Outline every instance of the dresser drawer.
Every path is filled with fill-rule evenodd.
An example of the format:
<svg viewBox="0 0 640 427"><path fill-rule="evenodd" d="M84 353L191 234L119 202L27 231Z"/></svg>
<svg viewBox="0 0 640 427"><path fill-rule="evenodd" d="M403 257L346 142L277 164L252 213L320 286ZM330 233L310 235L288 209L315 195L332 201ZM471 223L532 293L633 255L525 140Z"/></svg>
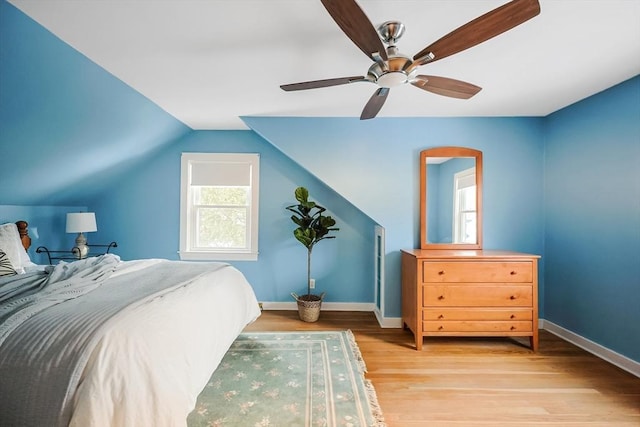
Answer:
<svg viewBox="0 0 640 427"><path fill-rule="evenodd" d="M522 308L507 309L473 308L431 308L422 310L422 319L425 321L429 320L434 321L457 321L464 320L519 321L531 321L533 317L532 309Z"/></svg>
<svg viewBox="0 0 640 427"><path fill-rule="evenodd" d="M423 285L423 307L531 307L533 303L533 287L530 285L509 285L477 284L458 284L454 285Z"/></svg>
<svg viewBox="0 0 640 427"><path fill-rule="evenodd" d="M531 262L521 261L509 261L505 262L493 261L423 261L423 282L428 283L432 283L445 282L449 283L462 282L496 282L521 283L532 282L533 276L533 268Z"/></svg>
<svg viewBox="0 0 640 427"><path fill-rule="evenodd" d="M472 332L495 333L499 332L518 333L526 333L531 332L533 327L531 321L473 321L423 321L423 330L427 332L440 332L444 334L455 332Z"/></svg>

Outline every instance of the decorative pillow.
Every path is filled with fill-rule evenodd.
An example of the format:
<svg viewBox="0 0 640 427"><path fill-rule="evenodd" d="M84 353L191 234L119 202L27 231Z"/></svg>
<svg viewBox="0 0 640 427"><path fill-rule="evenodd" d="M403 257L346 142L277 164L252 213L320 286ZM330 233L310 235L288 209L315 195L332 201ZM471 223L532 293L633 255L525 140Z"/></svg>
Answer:
<svg viewBox="0 0 640 427"><path fill-rule="evenodd" d="M17 227L14 223L7 223L5 224L0 224L0 248L6 255L14 269L19 274L25 273L22 264L22 257L21 252L26 252L22 244Z"/></svg>
<svg viewBox="0 0 640 427"><path fill-rule="evenodd" d="M17 273L14 269L11 263L6 254L6 253L1 250L0 251L0 277L3 276L7 276L16 275Z"/></svg>

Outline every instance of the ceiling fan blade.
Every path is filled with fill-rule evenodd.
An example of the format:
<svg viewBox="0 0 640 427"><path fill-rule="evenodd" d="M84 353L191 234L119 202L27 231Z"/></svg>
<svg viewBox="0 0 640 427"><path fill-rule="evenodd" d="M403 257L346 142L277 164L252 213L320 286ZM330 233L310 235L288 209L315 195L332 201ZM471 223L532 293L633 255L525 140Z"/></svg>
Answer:
<svg viewBox="0 0 640 427"><path fill-rule="evenodd" d="M479 92L482 88L467 82L444 77L425 75L419 75L410 83L413 85L424 90L437 94L449 97L463 99L469 99Z"/></svg>
<svg viewBox="0 0 640 427"><path fill-rule="evenodd" d="M417 60L431 53L436 57L428 62L433 62L477 45L487 40L503 33L515 27L536 16L540 13L540 6L538 0L514 0L481 16L456 29L430 45L415 55L412 59Z"/></svg>
<svg viewBox="0 0 640 427"><path fill-rule="evenodd" d="M387 57L386 51L382 42L376 30L364 12L354 0L320 0L334 20L342 30L368 57L377 62L379 58L386 61Z"/></svg>
<svg viewBox="0 0 640 427"><path fill-rule="evenodd" d="M365 120L374 118L380 110L384 104L389 93L389 88L381 87L376 91L365 106L360 116L360 120Z"/></svg>
<svg viewBox="0 0 640 427"><path fill-rule="evenodd" d="M288 91L293 91L327 87L341 85L355 82L366 81L370 81L361 76L352 76L350 77L344 77L320 80L303 82L283 85L280 86L283 90Z"/></svg>

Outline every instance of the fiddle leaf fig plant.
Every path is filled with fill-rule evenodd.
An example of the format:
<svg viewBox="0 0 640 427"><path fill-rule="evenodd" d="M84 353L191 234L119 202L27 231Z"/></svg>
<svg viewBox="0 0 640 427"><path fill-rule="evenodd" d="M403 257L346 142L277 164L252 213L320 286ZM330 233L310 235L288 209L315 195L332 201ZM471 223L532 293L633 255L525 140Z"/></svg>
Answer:
<svg viewBox="0 0 640 427"><path fill-rule="evenodd" d="M319 242L325 239L332 239L337 236L329 234L340 229L335 226L336 222L330 215L322 215L327 209L308 199L310 194L307 189L303 187L297 187L294 193L298 203L293 205L287 206L286 209L293 213L290 219L298 226L293 232L294 236L307 250L307 295L299 297L308 300L314 300L318 297L311 294L311 258L313 247Z"/></svg>

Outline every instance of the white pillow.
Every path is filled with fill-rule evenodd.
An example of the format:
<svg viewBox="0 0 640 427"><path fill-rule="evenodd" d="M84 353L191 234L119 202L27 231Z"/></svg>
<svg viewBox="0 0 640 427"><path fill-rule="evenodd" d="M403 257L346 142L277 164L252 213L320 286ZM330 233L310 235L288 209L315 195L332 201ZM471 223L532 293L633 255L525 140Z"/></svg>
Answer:
<svg viewBox="0 0 640 427"><path fill-rule="evenodd" d="M28 265L34 264L31 260L26 250L25 250L21 240L19 238L20 242L19 249L22 267L26 267Z"/></svg>
<svg viewBox="0 0 640 427"><path fill-rule="evenodd" d="M25 258L29 262L31 262L22 244L17 227L14 223L8 223L4 224L0 224L0 249L5 252L13 267L19 275L25 273L24 266L24 262Z"/></svg>

